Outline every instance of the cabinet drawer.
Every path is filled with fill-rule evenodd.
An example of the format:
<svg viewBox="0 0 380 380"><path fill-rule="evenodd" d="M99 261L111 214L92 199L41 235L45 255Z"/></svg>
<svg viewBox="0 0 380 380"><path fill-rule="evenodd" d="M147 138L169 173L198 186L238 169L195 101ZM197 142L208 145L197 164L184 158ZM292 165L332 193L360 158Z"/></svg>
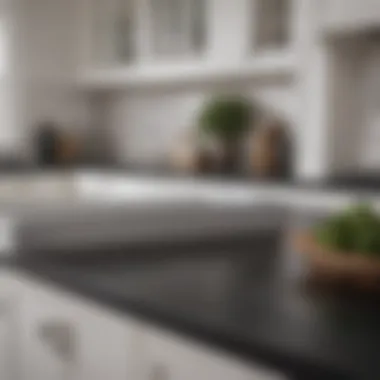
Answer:
<svg viewBox="0 0 380 380"><path fill-rule="evenodd" d="M74 349L75 331L72 309L58 299L52 297L39 288L28 282L24 282L23 294L20 307L21 311L20 315L21 323L20 339L21 343L20 350L20 358L22 373L21 379L57 380L63 378L67 372L72 376L75 371Z"/></svg>
<svg viewBox="0 0 380 380"><path fill-rule="evenodd" d="M22 342L23 380L34 379L45 380L66 379L85 380L89 379L96 380L110 379L115 380L124 380L132 378L134 361L133 352L134 330L125 319L119 319L112 314L92 305L81 299L66 295L47 285L26 281L24 287L24 294L22 302L22 325L21 338Z"/></svg>
<svg viewBox="0 0 380 380"><path fill-rule="evenodd" d="M146 327L144 337L144 349L147 364L145 378L151 380L232 380L285 380L284 376L271 370L243 362L229 356L224 353L214 351L209 348L169 333L164 332Z"/></svg>

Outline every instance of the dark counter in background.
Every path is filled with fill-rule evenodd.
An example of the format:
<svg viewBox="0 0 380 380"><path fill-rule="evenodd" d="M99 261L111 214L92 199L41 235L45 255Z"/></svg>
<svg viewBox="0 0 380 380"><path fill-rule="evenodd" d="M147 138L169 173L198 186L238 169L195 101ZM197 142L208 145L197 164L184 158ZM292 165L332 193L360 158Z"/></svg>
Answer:
<svg viewBox="0 0 380 380"><path fill-rule="evenodd" d="M220 183L251 184L281 186L288 186L297 189L326 190L349 190L361 192L375 192L380 191L380 172L373 171L369 172L349 172L337 174L324 179L307 181L290 177L282 178L259 178L247 173L234 173L230 174L212 173L188 173L181 171L172 169L162 165L149 166L143 165L124 165L108 162L85 162L69 165L47 166L43 167L33 164L13 160L5 161L0 161L0 176L5 175L35 174L50 173L69 173L76 170L103 173L112 173L124 176L143 177L162 179L188 179L212 181L216 181Z"/></svg>

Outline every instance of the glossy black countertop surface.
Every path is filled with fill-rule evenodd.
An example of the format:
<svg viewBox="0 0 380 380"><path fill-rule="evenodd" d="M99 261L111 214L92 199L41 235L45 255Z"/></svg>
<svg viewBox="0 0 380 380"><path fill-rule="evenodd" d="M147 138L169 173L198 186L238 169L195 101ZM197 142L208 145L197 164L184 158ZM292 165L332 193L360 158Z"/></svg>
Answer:
<svg viewBox="0 0 380 380"><path fill-rule="evenodd" d="M12 264L19 270L28 272L38 279L47 280L76 294L81 294L107 306L196 339L229 352L279 370L293 379L311 380L320 379L380 379L380 295L345 291L310 283L307 279L307 268L288 242L294 220L298 220L293 226L303 224L302 219L289 214L284 220L284 229L265 233L260 237L212 246L199 244L187 249L174 248L126 254L120 247L118 254L101 255L95 260L60 259L50 260L36 259L30 260L18 259Z"/></svg>
<svg viewBox="0 0 380 380"><path fill-rule="evenodd" d="M287 186L297 189L324 190L331 191L352 191L362 193L377 193L380 189L380 171L355 171L344 173L336 174L329 177L317 180L303 180L290 177L278 178L258 178L248 173L234 173L228 174L208 172L204 173L189 173L171 168L161 165L124 165L112 163L85 163L63 166L49 166L43 167L31 164L12 162L0 162L0 176L6 176L27 174L58 173L69 173L77 170L107 174L112 173L127 177L141 178L172 179L187 179L196 180L215 181L219 183L237 183L249 185L260 184L278 186Z"/></svg>

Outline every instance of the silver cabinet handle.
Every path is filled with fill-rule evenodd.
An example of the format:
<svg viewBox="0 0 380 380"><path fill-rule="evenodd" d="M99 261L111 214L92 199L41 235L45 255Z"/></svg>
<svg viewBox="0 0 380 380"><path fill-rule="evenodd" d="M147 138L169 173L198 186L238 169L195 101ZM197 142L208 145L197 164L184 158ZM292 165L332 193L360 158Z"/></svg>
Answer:
<svg viewBox="0 0 380 380"><path fill-rule="evenodd" d="M65 321L59 320L53 320L51 321L42 323L37 329L37 333L41 340L63 361L73 361L76 356L76 332L74 327L69 323Z"/></svg>

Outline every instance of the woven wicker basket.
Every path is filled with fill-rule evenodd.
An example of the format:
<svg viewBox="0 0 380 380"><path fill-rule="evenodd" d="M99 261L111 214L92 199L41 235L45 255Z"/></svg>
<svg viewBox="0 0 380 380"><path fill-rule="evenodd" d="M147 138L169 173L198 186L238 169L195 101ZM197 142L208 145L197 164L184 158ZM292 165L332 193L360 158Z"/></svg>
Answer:
<svg viewBox="0 0 380 380"><path fill-rule="evenodd" d="M380 286L380 258L369 257L353 252L340 252L329 249L320 245L310 231L296 233L295 244L297 250L305 259L308 263L312 274L318 276L323 276L330 279L349 282L361 286Z"/></svg>

